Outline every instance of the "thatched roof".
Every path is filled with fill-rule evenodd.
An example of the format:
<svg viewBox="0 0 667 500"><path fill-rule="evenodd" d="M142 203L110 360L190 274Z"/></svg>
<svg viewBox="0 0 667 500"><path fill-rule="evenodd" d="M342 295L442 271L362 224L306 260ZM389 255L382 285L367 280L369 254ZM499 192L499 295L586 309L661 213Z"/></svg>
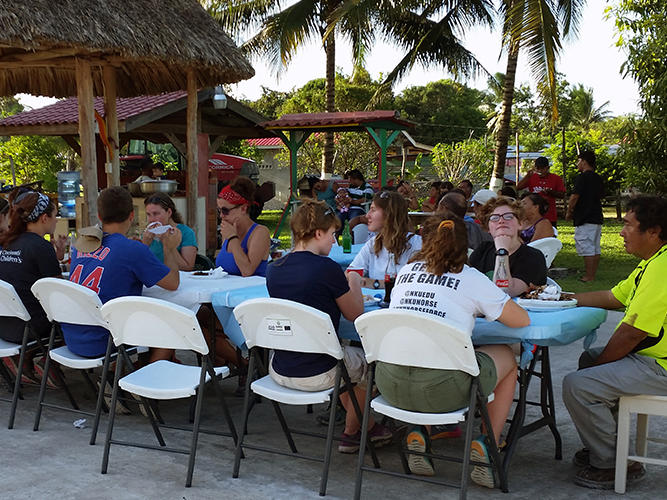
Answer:
<svg viewBox="0 0 667 500"><path fill-rule="evenodd" d="M105 65L117 66L117 96L126 97L187 89L187 71L194 66L197 70L199 88L240 81L254 76L254 70L233 42L196 0L1 0L0 5L0 96L28 93L47 96L67 97L76 95L74 64L75 56L92 60L95 95L103 95L101 67Z"/></svg>

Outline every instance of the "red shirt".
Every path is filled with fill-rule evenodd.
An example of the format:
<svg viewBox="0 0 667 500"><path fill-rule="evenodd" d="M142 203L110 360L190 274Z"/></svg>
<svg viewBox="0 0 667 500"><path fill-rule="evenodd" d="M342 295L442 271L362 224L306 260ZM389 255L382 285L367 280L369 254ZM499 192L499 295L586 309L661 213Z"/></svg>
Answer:
<svg viewBox="0 0 667 500"><path fill-rule="evenodd" d="M549 189L556 191L565 192L565 188L561 177L555 174L549 173L546 177L541 177L536 172L528 180L527 188L529 192L539 194L545 198L549 203L549 209L545 215L546 218L551 222L557 222L556 199L555 197L541 192L545 189Z"/></svg>

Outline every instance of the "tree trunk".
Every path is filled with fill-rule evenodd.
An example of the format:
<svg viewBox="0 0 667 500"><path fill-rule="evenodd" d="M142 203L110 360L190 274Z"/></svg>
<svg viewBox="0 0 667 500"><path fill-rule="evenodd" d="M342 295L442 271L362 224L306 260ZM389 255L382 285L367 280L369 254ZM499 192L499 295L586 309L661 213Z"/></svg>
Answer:
<svg viewBox="0 0 667 500"><path fill-rule="evenodd" d="M494 160L494 171L490 185L491 190L496 191L502 187L503 179L504 175L512 112L512 108L515 86L516 71L517 67L519 52L519 44L513 44L509 51L507 66L503 88L503 99L500 114L500 119L498 131L496 137L496 148Z"/></svg>
<svg viewBox="0 0 667 500"><path fill-rule="evenodd" d="M333 32L325 42L326 66L326 112L331 113L335 112L335 36ZM322 174L333 174L334 143L334 136L333 132L325 132L322 165Z"/></svg>

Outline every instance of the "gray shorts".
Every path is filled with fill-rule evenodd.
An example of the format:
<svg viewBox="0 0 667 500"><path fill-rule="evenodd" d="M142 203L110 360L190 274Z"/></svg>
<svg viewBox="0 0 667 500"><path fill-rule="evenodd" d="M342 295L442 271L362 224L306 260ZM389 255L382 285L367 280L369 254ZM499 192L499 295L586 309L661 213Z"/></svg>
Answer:
<svg viewBox="0 0 667 500"><path fill-rule="evenodd" d="M465 372L453 370L440 370L402 366L381 362L377 364L375 380L380 392L390 404L404 410L428 413L444 413L458 410L469 405L472 377ZM482 392L486 397L492 393L497 383L497 373L495 364L490 356L484 352L476 351L476 356L480 371L479 378Z"/></svg>
<svg viewBox="0 0 667 500"><path fill-rule="evenodd" d="M596 224L590 224L588 223L575 227L574 236L576 251L578 256L585 257L599 255L601 254L601 248L600 246L602 225Z"/></svg>

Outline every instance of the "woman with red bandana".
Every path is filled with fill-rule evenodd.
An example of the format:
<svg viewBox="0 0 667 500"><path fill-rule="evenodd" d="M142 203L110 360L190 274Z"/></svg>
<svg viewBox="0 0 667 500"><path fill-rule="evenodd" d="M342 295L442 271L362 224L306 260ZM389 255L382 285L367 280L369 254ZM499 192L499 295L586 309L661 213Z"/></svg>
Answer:
<svg viewBox="0 0 667 500"><path fill-rule="evenodd" d="M218 213L221 219L220 231L223 241L222 247L216 259L216 266L221 267L231 275L249 276L254 275L265 276L271 241L269 232L266 227L253 222L249 217L248 210L254 202L255 184L250 180L243 177L237 177L232 183L221 190L217 199Z"/></svg>

